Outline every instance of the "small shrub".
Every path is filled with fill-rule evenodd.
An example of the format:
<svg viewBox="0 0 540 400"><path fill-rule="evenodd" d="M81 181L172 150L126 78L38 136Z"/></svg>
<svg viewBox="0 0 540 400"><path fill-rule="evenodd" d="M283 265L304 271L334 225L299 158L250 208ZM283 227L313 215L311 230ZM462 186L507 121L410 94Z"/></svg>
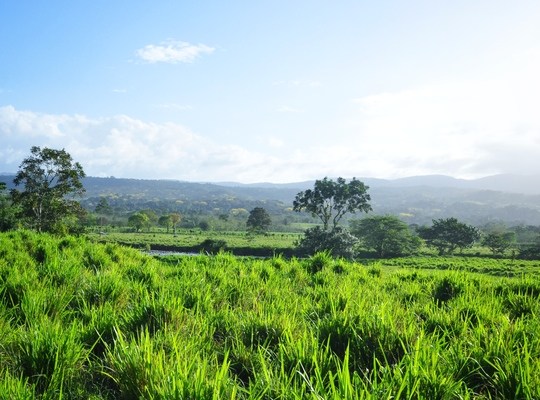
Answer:
<svg viewBox="0 0 540 400"><path fill-rule="evenodd" d="M322 251L324 252L319 252L312 256L307 262L307 271L313 274L323 270L323 269L333 264L333 260L329 252Z"/></svg>
<svg viewBox="0 0 540 400"><path fill-rule="evenodd" d="M525 317L534 313L538 308L538 299L533 297L522 294L517 294L510 292L503 302L504 309L509 313L510 318L514 319L519 318Z"/></svg>
<svg viewBox="0 0 540 400"><path fill-rule="evenodd" d="M225 250L227 248L227 244L225 240L219 239L205 239L204 241L200 243L199 247L199 251L201 251L210 254L216 254L220 252Z"/></svg>
<svg viewBox="0 0 540 400"><path fill-rule="evenodd" d="M380 264L372 264L368 269L368 274L374 277L380 277L382 274L382 270Z"/></svg>
<svg viewBox="0 0 540 400"><path fill-rule="evenodd" d="M449 277L445 277L439 282L438 282L434 290L433 295L434 298L437 303L444 303L456 297L462 293L463 289L462 285L453 279Z"/></svg>

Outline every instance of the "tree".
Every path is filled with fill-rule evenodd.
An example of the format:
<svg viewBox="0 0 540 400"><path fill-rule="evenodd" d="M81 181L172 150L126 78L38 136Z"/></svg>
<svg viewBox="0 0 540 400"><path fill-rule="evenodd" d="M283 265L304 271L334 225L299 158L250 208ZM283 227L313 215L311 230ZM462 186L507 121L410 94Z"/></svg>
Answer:
<svg viewBox="0 0 540 400"><path fill-rule="evenodd" d="M106 197L100 197L100 199L98 203L95 208L95 213L105 215L109 215L113 213L111 206L110 206Z"/></svg>
<svg viewBox="0 0 540 400"><path fill-rule="evenodd" d="M4 182L0 182L0 232L7 231L16 227L17 223L17 209L12 203L11 199L10 199L6 189L6 185Z"/></svg>
<svg viewBox="0 0 540 400"><path fill-rule="evenodd" d="M461 251L464 249L472 246L480 237L478 229L474 227L458 221L456 218L443 219L433 220L433 225L430 227L421 227L417 229L419 236L426 241L426 244L437 249L440 255L447 254L452 254L458 247Z"/></svg>
<svg viewBox="0 0 540 400"><path fill-rule="evenodd" d="M181 220L181 215L178 213L172 213L171 215L170 213L171 222L173 229L174 234L176 235L176 229L177 225Z"/></svg>
<svg viewBox="0 0 540 400"><path fill-rule="evenodd" d="M522 245L519 252L519 258L522 259L536 260L540 260L540 237L539 235L536 239L535 243L530 244L526 245Z"/></svg>
<svg viewBox="0 0 540 400"><path fill-rule="evenodd" d="M144 214L147 216L148 220L145 225L148 230L149 231L150 231L150 227L154 225L158 222L158 216L154 210L150 209L145 209L138 211L142 214Z"/></svg>
<svg viewBox="0 0 540 400"><path fill-rule="evenodd" d="M105 225L109 221L105 217L105 215L111 215L113 212L106 198L105 197L101 197L99 201L94 210L96 214L98 214L97 218L99 222L100 227L101 226Z"/></svg>
<svg viewBox="0 0 540 400"><path fill-rule="evenodd" d="M143 228L149 226L150 222L149 218L148 218L147 214L141 212L137 212L133 214L128 218L128 224L133 227L134 227L137 232L141 230Z"/></svg>
<svg viewBox="0 0 540 400"><path fill-rule="evenodd" d="M358 211L368 212L372 210L369 201L371 200L367 190L370 187L364 185L364 183L354 178L348 183L341 177L334 181L325 177L324 179L315 181L313 190L309 189L298 193L293 203L293 210L299 212L304 210L310 212L312 216L320 219L323 225L323 230L328 232L330 222L332 230L336 228L340 220L347 212L354 213Z"/></svg>
<svg viewBox="0 0 540 400"><path fill-rule="evenodd" d="M494 256L498 254L502 256L508 248L509 249L515 242L515 232L491 232L485 236L482 240L482 245L489 248L492 252Z"/></svg>
<svg viewBox="0 0 540 400"><path fill-rule="evenodd" d="M211 228L210 223L206 220L201 220L200 222L199 220L198 227L203 231L207 231Z"/></svg>
<svg viewBox="0 0 540 400"><path fill-rule="evenodd" d="M421 242L419 238L412 234L407 224L395 216L389 215L383 216L375 216L369 217L359 220L351 221L351 233L359 239L361 244L368 249L374 250L378 257L398 256L409 255L415 253L419 249Z"/></svg>
<svg viewBox="0 0 540 400"><path fill-rule="evenodd" d="M78 201L74 200L76 196L81 196L85 191L81 180L86 176L82 167L78 162L73 162L71 155L64 150L58 150L33 146L31 150L31 156L23 160L13 182L15 186L24 185L24 190L12 189L11 194L14 203L20 206L22 216L30 226L39 231L57 231L63 229L62 222L79 215L83 211Z"/></svg>
<svg viewBox="0 0 540 400"><path fill-rule="evenodd" d="M249 216L246 223L248 230L253 233L261 233L266 232L271 225L272 221L268 213L264 208L260 207L255 207L250 211Z"/></svg>
<svg viewBox="0 0 540 400"><path fill-rule="evenodd" d="M171 215L164 215L160 217L159 216L158 224L163 227L166 227L167 233L169 233L169 230L172 224Z"/></svg>

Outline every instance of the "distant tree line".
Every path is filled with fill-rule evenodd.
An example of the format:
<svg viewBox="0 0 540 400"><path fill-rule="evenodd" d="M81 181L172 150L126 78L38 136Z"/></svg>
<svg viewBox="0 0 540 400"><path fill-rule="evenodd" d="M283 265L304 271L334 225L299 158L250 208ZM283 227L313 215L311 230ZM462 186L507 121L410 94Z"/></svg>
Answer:
<svg viewBox="0 0 540 400"><path fill-rule="evenodd" d="M504 256L510 249L514 249L511 255L515 257L516 233L505 230L494 230L483 235L478 228L459 221L455 218L434 219L431 226L422 226L411 228L397 217L392 215L372 216L350 221L350 230L338 225L345 213L368 212L372 210L369 204L370 197L367 192L369 188L355 178L348 182L341 177L335 181L325 178L315 182L314 189L300 192L293 203L293 209L298 212L307 211L320 219L322 225L306 230L303 238L299 241L298 248L302 254L307 255L325 251L336 257L353 258L362 247L377 257L396 257L417 254L423 243L436 250L439 255L451 255L458 251L462 252L478 243L490 250L493 256ZM535 242L520 249L519 256L523 258L540 258L540 235Z"/></svg>

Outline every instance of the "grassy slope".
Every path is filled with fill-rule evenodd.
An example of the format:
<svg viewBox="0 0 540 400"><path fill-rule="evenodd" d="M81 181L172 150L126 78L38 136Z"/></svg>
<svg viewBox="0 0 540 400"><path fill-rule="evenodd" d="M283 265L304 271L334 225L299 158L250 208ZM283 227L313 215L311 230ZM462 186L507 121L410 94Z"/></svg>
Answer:
<svg viewBox="0 0 540 400"><path fill-rule="evenodd" d="M539 281L534 277L497 277L464 271L410 268L428 266L426 259L410 260L406 269L396 262L389 269L384 261L370 266L334 261L320 255L308 260L240 260L226 254L157 260L114 244L92 244L80 238L58 238L27 232L0 234L0 374L0 397L9 398L161 398L383 399L388 398L540 398ZM502 268L495 260L492 268Z"/></svg>

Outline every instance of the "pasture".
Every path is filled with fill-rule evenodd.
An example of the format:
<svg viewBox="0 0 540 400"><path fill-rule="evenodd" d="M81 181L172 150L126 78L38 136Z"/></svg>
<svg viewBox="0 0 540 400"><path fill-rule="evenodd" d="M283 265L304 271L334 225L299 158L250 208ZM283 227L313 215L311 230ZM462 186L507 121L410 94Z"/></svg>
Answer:
<svg viewBox="0 0 540 400"><path fill-rule="evenodd" d="M209 256L151 258L137 250L112 243L94 243L82 237L55 237L22 230L0 235L0 398L178 399L438 399L471 398L523 399L540 398L540 285L536 271L539 263L502 260L458 259L453 261L429 257L377 261L368 265L334 260L323 254L303 260L237 258L227 253Z"/></svg>

